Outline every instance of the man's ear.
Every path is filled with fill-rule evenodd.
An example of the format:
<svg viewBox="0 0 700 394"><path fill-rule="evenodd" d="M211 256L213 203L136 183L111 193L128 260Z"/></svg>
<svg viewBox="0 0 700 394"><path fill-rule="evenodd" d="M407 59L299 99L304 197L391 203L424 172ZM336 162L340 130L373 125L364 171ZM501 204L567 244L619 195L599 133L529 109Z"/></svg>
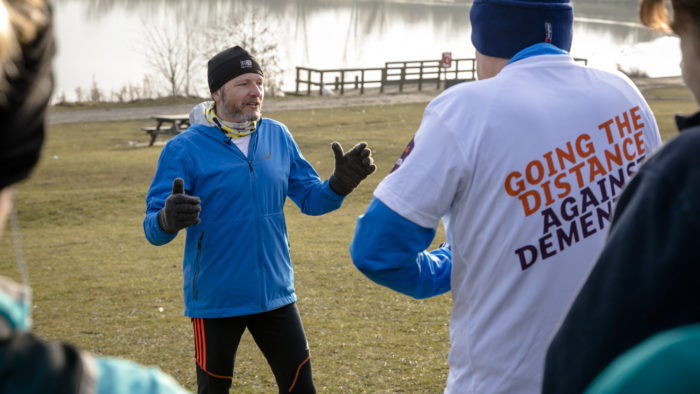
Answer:
<svg viewBox="0 0 700 394"><path fill-rule="evenodd" d="M220 97L219 90L217 90L211 93L211 97L217 104L220 100Z"/></svg>

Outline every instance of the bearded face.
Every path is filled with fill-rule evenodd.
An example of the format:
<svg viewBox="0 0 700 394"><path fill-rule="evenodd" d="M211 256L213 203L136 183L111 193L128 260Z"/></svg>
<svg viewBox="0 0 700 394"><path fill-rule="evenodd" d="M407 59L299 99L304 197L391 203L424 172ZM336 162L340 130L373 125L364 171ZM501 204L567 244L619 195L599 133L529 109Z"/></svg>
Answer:
<svg viewBox="0 0 700 394"><path fill-rule="evenodd" d="M258 121L261 116L261 111L264 94L263 86L264 78L256 73L247 73L239 76L227 82L216 92L212 94L212 98L215 100L216 104L217 115L225 121L234 122Z"/></svg>

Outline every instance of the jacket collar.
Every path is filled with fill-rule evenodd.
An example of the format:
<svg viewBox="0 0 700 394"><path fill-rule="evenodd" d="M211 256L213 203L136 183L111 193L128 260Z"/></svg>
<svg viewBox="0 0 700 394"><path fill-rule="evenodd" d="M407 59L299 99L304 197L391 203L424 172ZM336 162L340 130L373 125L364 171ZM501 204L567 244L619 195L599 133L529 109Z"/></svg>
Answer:
<svg viewBox="0 0 700 394"><path fill-rule="evenodd" d="M689 116L685 116L676 114L675 117L676 124L680 132L684 131L686 129L691 128L696 126L700 126L700 112L698 112Z"/></svg>
<svg viewBox="0 0 700 394"><path fill-rule="evenodd" d="M567 55L569 53L551 44L547 43L537 43L526 48L522 50L517 53L509 60L508 64L516 62L519 60L534 56L543 55Z"/></svg>

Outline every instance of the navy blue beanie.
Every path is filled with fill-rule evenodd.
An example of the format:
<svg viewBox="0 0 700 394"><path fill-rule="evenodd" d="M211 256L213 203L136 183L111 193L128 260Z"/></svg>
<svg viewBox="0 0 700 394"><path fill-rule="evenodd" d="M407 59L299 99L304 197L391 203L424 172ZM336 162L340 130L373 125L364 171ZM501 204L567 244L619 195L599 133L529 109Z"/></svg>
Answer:
<svg viewBox="0 0 700 394"><path fill-rule="evenodd" d="M470 13L472 32L471 40L474 46L479 52L485 55L509 59L522 49L537 43L548 42L566 51L570 51L572 39L573 13L573 8L569 0L474 0Z"/></svg>

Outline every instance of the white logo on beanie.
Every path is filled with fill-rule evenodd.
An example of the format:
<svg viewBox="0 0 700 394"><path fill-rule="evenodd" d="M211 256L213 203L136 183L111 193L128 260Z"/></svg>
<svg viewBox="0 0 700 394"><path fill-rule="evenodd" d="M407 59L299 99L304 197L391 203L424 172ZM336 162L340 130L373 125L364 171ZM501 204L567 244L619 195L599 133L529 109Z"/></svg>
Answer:
<svg viewBox="0 0 700 394"><path fill-rule="evenodd" d="M240 61L240 65L241 69L252 68L253 66L252 60L248 59L244 60L242 60Z"/></svg>

